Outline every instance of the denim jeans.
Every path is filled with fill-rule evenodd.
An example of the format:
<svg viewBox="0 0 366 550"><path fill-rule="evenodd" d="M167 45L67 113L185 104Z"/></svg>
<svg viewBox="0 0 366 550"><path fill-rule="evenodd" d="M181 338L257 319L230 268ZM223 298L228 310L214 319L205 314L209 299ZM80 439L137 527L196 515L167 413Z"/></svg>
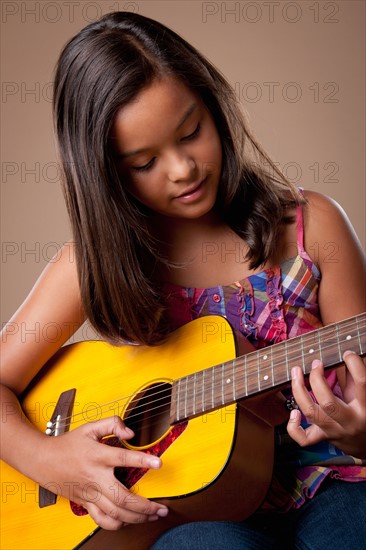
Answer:
<svg viewBox="0 0 366 550"><path fill-rule="evenodd" d="M347 550L357 550L366 549L366 482L346 482L335 480L325 481L315 496L298 509L285 513L257 513L248 520L239 523L229 522L198 522L185 524L172 529L163 534L157 542L152 546L151 550L287 550L330 550L334 549Z"/></svg>

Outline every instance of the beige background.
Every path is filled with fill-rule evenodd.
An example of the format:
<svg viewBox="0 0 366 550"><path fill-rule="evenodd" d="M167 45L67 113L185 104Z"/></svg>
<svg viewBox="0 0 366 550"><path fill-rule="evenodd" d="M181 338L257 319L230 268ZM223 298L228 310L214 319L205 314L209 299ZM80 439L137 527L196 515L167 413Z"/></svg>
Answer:
<svg viewBox="0 0 366 550"><path fill-rule="evenodd" d="M1 322L5 322L23 300L46 263L71 235L60 189L59 174L52 135L51 102L53 68L61 47L77 31L98 16L117 9L128 9L153 17L170 26L201 50L219 67L235 87L249 113L252 126L262 143L289 178L309 189L314 189L329 195L341 203L347 212L361 240L365 245L365 104L365 2L361 0L274 2L128 1L9 1L3 0L1 4L2 42L2 143L1 219L2 253Z"/></svg>

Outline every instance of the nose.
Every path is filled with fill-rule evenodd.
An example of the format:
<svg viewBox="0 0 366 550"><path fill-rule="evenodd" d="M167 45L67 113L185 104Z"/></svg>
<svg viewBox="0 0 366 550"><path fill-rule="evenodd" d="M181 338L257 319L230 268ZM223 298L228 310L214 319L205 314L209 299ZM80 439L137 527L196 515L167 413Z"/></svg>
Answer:
<svg viewBox="0 0 366 550"><path fill-rule="evenodd" d="M181 151L176 151L170 154L167 163L167 174L170 181L179 183L180 182L192 181L196 176L196 163L193 157L186 151L179 150Z"/></svg>

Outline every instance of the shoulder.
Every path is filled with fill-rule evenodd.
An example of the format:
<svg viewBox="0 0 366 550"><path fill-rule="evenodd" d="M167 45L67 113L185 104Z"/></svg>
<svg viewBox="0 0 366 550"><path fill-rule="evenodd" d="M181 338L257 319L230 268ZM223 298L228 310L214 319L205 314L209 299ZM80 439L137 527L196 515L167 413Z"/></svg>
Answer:
<svg viewBox="0 0 366 550"><path fill-rule="evenodd" d="M318 299L323 323L328 324L357 314L363 311L365 306L365 256L360 242L346 214L340 205L332 199L318 193L307 191L305 195L306 203L303 207L304 219L305 250L310 257L317 265L321 274Z"/></svg>
<svg viewBox="0 0 366 550"><path fill-rule="evenodd" d="M311 229L321 225L324 227L325 222L332 224L339 222L351 224L350 223L342 207L333 199L318 192L306 190L304 191L304 195L306 202L303 207L306 220L310 225L309 229Z"/></svg>
<svg viewBox="0 0 366 550"><path fill-rule="evenodd" d="M1 346L2 363L1 368L1 382L12 388L16 393L20 393L47 360L66 342L85 320L79 288L74 244L69 242L54 256L43 271L29 294L2 331Z"/></svg>
<svg viewBox="0 0 366 550"><path fill-rule="evenodd" d="M305 248L309 255L320 268L327 263L339 263L346 252L346 248L357 255L363 256L362 247L350 221L343 208L333 199L320 193L312 191L305 191L304 196L306 201L302 208L303 208Z"/></svg>
<svg viewBox="0 0 366 550"><path fill-rule="evenodd" d="M76 259L75 246L73 242L69 240L48 263L33 287L28 299L36 299L46 304L46 300L42 300L42 296L44 297L53 294L52 303L57 304L61 300L66 299L73 302L80 302L80 297L77 264Z"/></svg>

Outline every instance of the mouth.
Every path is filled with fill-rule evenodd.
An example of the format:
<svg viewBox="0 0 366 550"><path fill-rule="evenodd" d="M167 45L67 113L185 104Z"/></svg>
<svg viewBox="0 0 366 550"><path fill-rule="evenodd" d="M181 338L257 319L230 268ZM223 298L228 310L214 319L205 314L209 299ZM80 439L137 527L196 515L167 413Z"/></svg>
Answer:
<svg viewBox="0 0 366 550"><path fill-rule="evenodd" d="M189 199L193 198L200 193L201 190L207 178L207 176L199 182L193 185L186 190L178 196L177 195L176 199Z"/></svg>

